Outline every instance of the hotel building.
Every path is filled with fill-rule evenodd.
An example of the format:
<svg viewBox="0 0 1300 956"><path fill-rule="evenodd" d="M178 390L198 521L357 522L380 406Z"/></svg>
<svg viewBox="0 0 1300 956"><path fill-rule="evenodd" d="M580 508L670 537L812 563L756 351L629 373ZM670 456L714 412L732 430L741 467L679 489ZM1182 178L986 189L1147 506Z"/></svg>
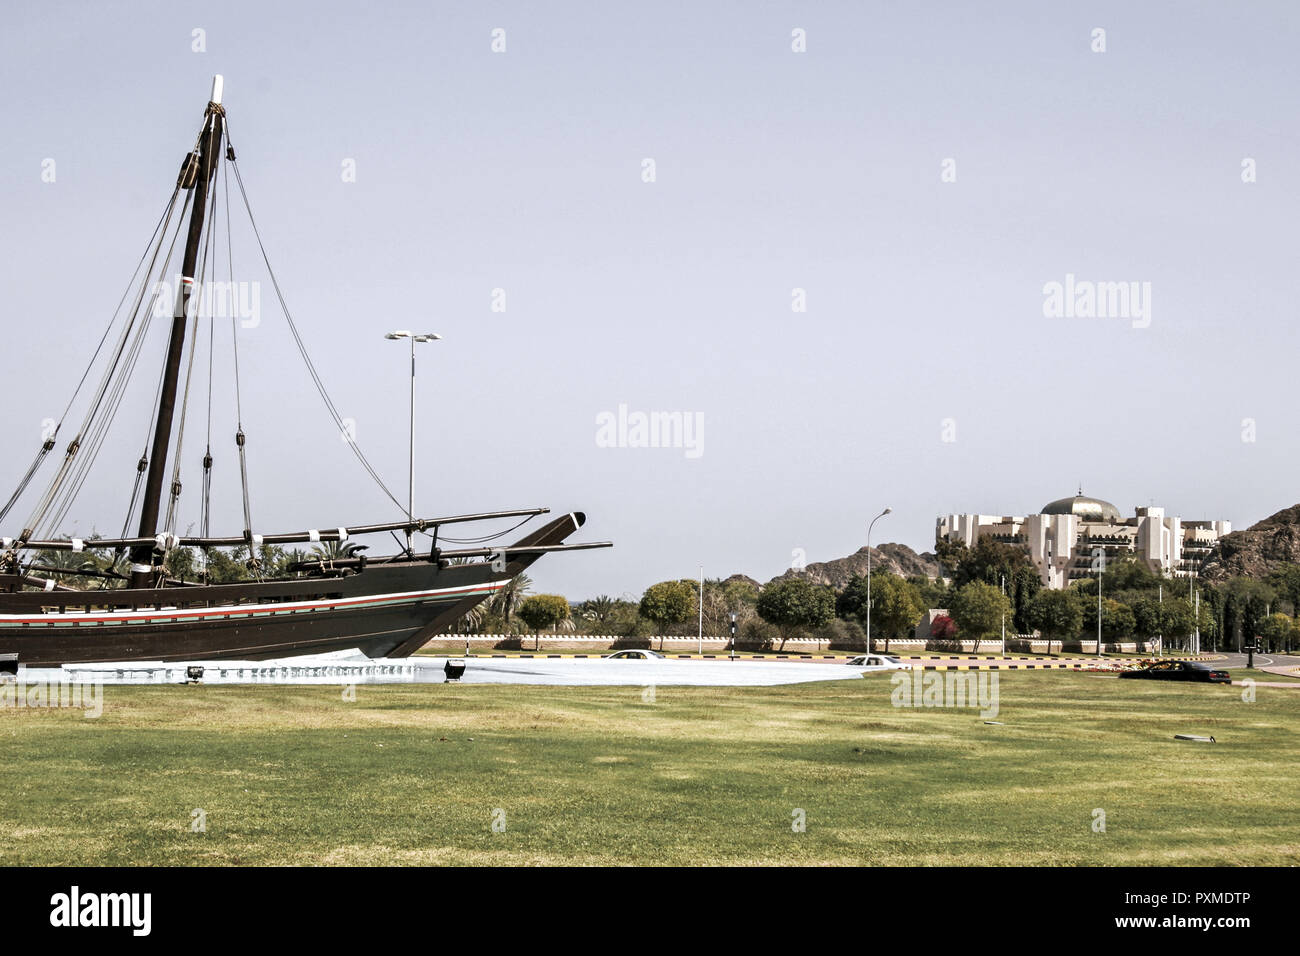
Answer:
<svg viewBox="0 0 1300 956"><path fill-rule="evenodd" d="M1037 515L1005 516L978 514L951 514L937 518L937 540L959 541L971 548L981 536L1022 549L1038 570L1044 587L1060 589L1093 573L1095 556L1105 554L1108 560L1127 554L1139 556L1153 571L1186 578L1197 573L1219 538L1231 531L1228 520L1188 520L1167 516L1161 507L1137 507L1133 518L1122 518L1116 506L1100 499L1079 495L1047 503Z"/></svg>

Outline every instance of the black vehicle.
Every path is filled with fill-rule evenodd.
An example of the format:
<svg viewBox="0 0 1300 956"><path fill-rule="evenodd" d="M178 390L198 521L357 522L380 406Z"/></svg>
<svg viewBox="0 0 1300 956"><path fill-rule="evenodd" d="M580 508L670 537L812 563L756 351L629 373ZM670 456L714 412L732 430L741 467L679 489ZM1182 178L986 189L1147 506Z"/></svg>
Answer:
<svg viewBox="0 0 1300 956"><path fill-rule="evenodd" d="M1189 681L1219 683L1231 683L1231 677L1227 671L1215 669L1203 664L1185 661L1161 661L1136 670L1125 671L1120 674L1121 678L1147 679L1169 681Z"/></svg>

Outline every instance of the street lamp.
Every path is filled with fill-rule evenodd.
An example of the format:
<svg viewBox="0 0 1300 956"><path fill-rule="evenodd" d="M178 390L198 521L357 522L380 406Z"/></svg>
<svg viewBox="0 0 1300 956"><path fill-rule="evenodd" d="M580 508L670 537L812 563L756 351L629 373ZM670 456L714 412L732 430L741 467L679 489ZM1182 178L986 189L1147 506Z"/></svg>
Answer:
<svg viewBox="0 0 1300 956"><path fill-rule="evenodd" d="M700 565L699 603L698 654L703 657L702 633L703 609L704 597L704 567Z"/></svg>
<svg viewBox="0 0 1300 956"><path fill-rule="evenodd" d="M442 336L432 333L417 333L407 330L398 330L386 334L385 338L391 340L410 339L411 366L409 454L408 487L408 526L406 530L406 548L409 556L414 557L412 542L413 532L412 526L414 511L414 451L415 429L415 347L417 343L424 343L440 340Z"/></svg>
<svg viewBox="0 0 1300 956"><path fill-rule="evenodd" d="M1104 548L1096 548L1094 552L1094 560L1097 566L1098 577L1097 582L1097 638L1096 657L1101 658L1103 654L1102 647L1102 624L1103 614L1102 591L1102 578L1105 570L1106 556Z"/></svg>
<svg viewBox="0 0 1300 956"><path fill-rule="evenodd" d="M870 632L871 632L871 611L872 607L871 592L871 532L874 525L880 518L891 513L892 509L887 507L869 523L867 535L867 613L866 646L867 654L872 651Z"/></svg>

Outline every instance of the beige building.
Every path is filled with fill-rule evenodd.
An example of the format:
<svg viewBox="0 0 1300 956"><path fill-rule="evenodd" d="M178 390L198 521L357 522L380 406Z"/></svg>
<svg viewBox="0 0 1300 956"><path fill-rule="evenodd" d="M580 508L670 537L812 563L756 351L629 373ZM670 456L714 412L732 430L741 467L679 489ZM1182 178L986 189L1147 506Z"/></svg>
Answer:
<svg viewBox="0 0 1300 956"><path fill-rule="evenodd" d="M1094 574L1094 561L1103 553L1109 560L1127 553L1139 556L1153 570L1179 577L1194 576L1219 538L1230 532L1230 522L1218 520L1187 520L1166 516L1163 507L1137 507L1133 518L1122 518L1118 509L1110 502L1083 496L1080 488L1080 494L1046 504L1037 515L1007 516L976 514L951 514L937 518L937 539L961 542L971 548L981 536L1022 548L1039 571L1044 587L1062 589L1075 580Z"/></svg>

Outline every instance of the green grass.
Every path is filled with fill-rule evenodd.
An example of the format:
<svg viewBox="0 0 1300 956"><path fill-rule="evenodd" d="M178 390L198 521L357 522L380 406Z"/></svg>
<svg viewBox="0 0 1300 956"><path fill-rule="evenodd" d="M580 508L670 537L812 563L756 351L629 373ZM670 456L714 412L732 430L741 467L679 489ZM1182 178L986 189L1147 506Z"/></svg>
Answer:
<svg viewBox="0 0 1300 956"><path fill-rule="evenodd" d="M463 685L359 686L352 704L334 687L106 687L102 718L86 720L79 711L1 710L0 864L937 864L1287 864L1300 857L1300 775L1295 774L1300 691L1260 688L1249 704L1236 686L1170 686L1061 671L1000 674L1001 726L986 725L975 710L893 708L889 677L774 688L658 688L654 703L643 702L641 689ZM1216 745L1175 742L1175 732L1213 734ZM206 810L207 832L189 831L194 808ZM1092 832L1093 808L1106 810L1106 833ZM807 832L791 831L795 808L806 812ZM505 832L491 829L496 808L505 810Z"/></svg>

